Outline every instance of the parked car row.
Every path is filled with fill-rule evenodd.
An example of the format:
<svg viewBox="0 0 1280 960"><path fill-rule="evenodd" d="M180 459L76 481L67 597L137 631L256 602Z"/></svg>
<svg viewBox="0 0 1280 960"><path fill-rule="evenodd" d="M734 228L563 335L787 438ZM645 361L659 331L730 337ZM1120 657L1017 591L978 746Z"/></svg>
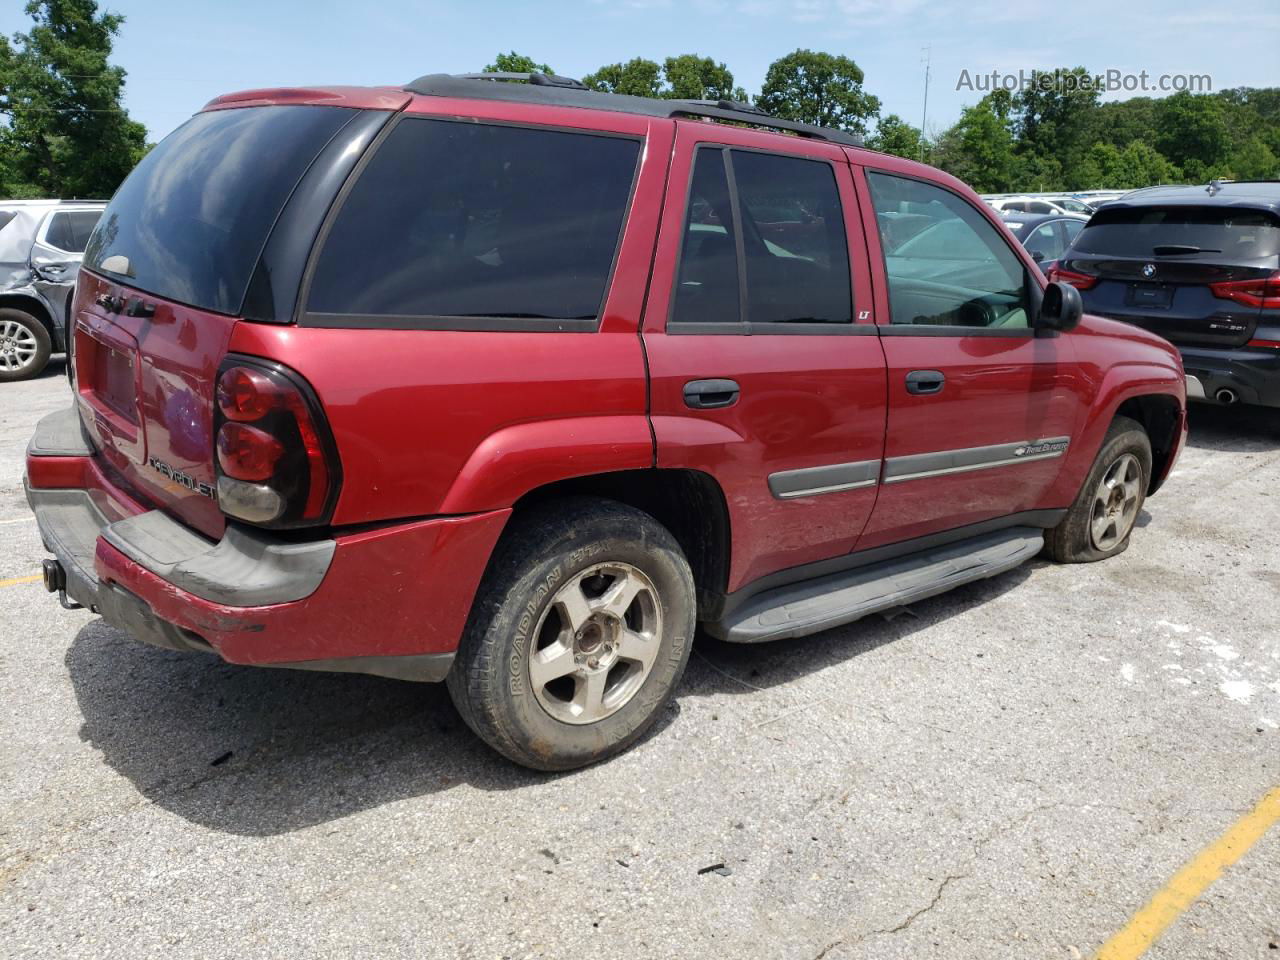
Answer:
<svg viewBox="0 0 1280 960"><path fill-rule="evenodd" d="M106 204L102 201L29 200L0 202L0 382L28 379L42 372L51 354L64 350L71 295L85 246Z"/></svg>
<svg viewBox="0 0 1280 960"><path fill-rule="evenodd" d="M1126 549L1143 503L1168 478L1186 439L1185 378L1177 349L1139 326L1082 314L1080 289L1047 279L993 210L954 176L867 149L847 133L774 118L742 105L607 95L561 77L493 78L427 75L402 87L258 90L218 98L148 153L115 195L88 243L72 310L72 406L41 421L28 449L26 491L46 547L45 587L148 643L246 664L445 681L463 719L501 754L538 769L569 769L625 750L664 712L688 659L696 625L730 642L795 639L1008 570L1041 553L1062 563L1102 560Z"/></svg>

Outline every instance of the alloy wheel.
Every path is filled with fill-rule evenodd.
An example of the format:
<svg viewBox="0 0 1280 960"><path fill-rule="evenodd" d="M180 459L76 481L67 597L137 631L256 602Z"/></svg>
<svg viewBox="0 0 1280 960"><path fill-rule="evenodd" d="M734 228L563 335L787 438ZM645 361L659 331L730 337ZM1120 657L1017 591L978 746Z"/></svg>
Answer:
<svg viewBox="0 0 1280 960"><path fill-rule="evenodd" d="M1138 458L1129 452L1116 460L1104 473L1094 495L1090 523L1090 536L1094 548L1101 551L1111 550L1129 534L1136 520L1141 497L1142 471Z"/></svg>
<svg viewBox="0 0 1280 960"><path fill-rule="evenodd" d="M657 657L662 633L662 606L653 582L635 566L620 562L598 563L574 575L556 591L535 629L528 661L531 687L539 704L555 719L570 724L588 724L604 719L624 707L642 687Z"/></svg>

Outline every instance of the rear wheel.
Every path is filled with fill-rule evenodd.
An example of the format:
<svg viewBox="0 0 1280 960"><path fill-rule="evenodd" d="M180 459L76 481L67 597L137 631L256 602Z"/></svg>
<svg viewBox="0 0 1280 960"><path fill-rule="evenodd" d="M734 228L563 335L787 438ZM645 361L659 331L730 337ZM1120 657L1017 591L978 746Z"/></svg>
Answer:
<svg viewBox="0 0 1280 960"><path fill-rule="evenodd" d="M671 534L648 514L616 502L591 498L572 498L540 506L513 520L491 562L446 684L463 719L489 745L517 763L540 770L565 770L585 765L621 752L643 734L672 696L688 658L695 622L694 588L690 568Z"/></svg>
<svg viewBox="0 0 1280 960"><path fill-rule="evenodd" d="M1152 454L1149 438L1140 424L1128 418L1118 416L1112 423L1098 456L1075 501L1060 524L1046 534L1045 551L1052 559L1063 563L1096 561L1121 553L1126 549L1147 491L1152 469Z"/></svg>
<svg viewBox="0 0 1280 960"><path fill-rule="evenodd" d="M51 353L51 340L47 329L37 318L21 310L6 308L0 310L0 382L24 380L36 376L44 369Z"/></svg>

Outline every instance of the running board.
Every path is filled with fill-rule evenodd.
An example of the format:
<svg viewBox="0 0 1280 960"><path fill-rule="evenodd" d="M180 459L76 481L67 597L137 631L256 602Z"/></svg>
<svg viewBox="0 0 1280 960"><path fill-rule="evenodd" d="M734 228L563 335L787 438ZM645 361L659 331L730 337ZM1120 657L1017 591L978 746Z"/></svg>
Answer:
<svg viewBox="0 0 1280 960"><path fill-rule="evenodd" d="M800 637L856 621L869 614L934 596L960 585L1006 572L1036 555L1043 547L1042 529L1015 526L893 560L779 588L758 595L723 621L706 625L710 634L731 642L752 643Z"/></svg>

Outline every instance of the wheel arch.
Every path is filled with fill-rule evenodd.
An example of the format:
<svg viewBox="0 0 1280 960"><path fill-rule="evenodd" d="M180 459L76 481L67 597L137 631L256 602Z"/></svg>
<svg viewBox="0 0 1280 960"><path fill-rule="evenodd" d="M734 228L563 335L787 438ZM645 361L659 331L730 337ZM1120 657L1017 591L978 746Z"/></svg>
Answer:
<svg viewBox="0 0 1280 960"><path fill-rule="evenodd" d="M1154 494L1164 483L1179 446L1182 417L1182 408L1177 398L1170 394L1162 393L1153 393L1129 397L1120 403L1111 419L1126 417L1141 424L1149 439L1152 449L1152 471L1147 490L1148 495Z"/></svg>
<svg viewBox="0 0 1280 960"><path fill-rule="evenodd" d="M726 590L731 555L731 535L729 513L723 490L713 477L700 471L680 468L644 468L603 473L560 480L530 490L515 502L515 511L563 497L576 496L595 496L626 504L647 513L669 530L679 544L691 567L697 592L698 619L710 619L717 615Z"/></svg>

